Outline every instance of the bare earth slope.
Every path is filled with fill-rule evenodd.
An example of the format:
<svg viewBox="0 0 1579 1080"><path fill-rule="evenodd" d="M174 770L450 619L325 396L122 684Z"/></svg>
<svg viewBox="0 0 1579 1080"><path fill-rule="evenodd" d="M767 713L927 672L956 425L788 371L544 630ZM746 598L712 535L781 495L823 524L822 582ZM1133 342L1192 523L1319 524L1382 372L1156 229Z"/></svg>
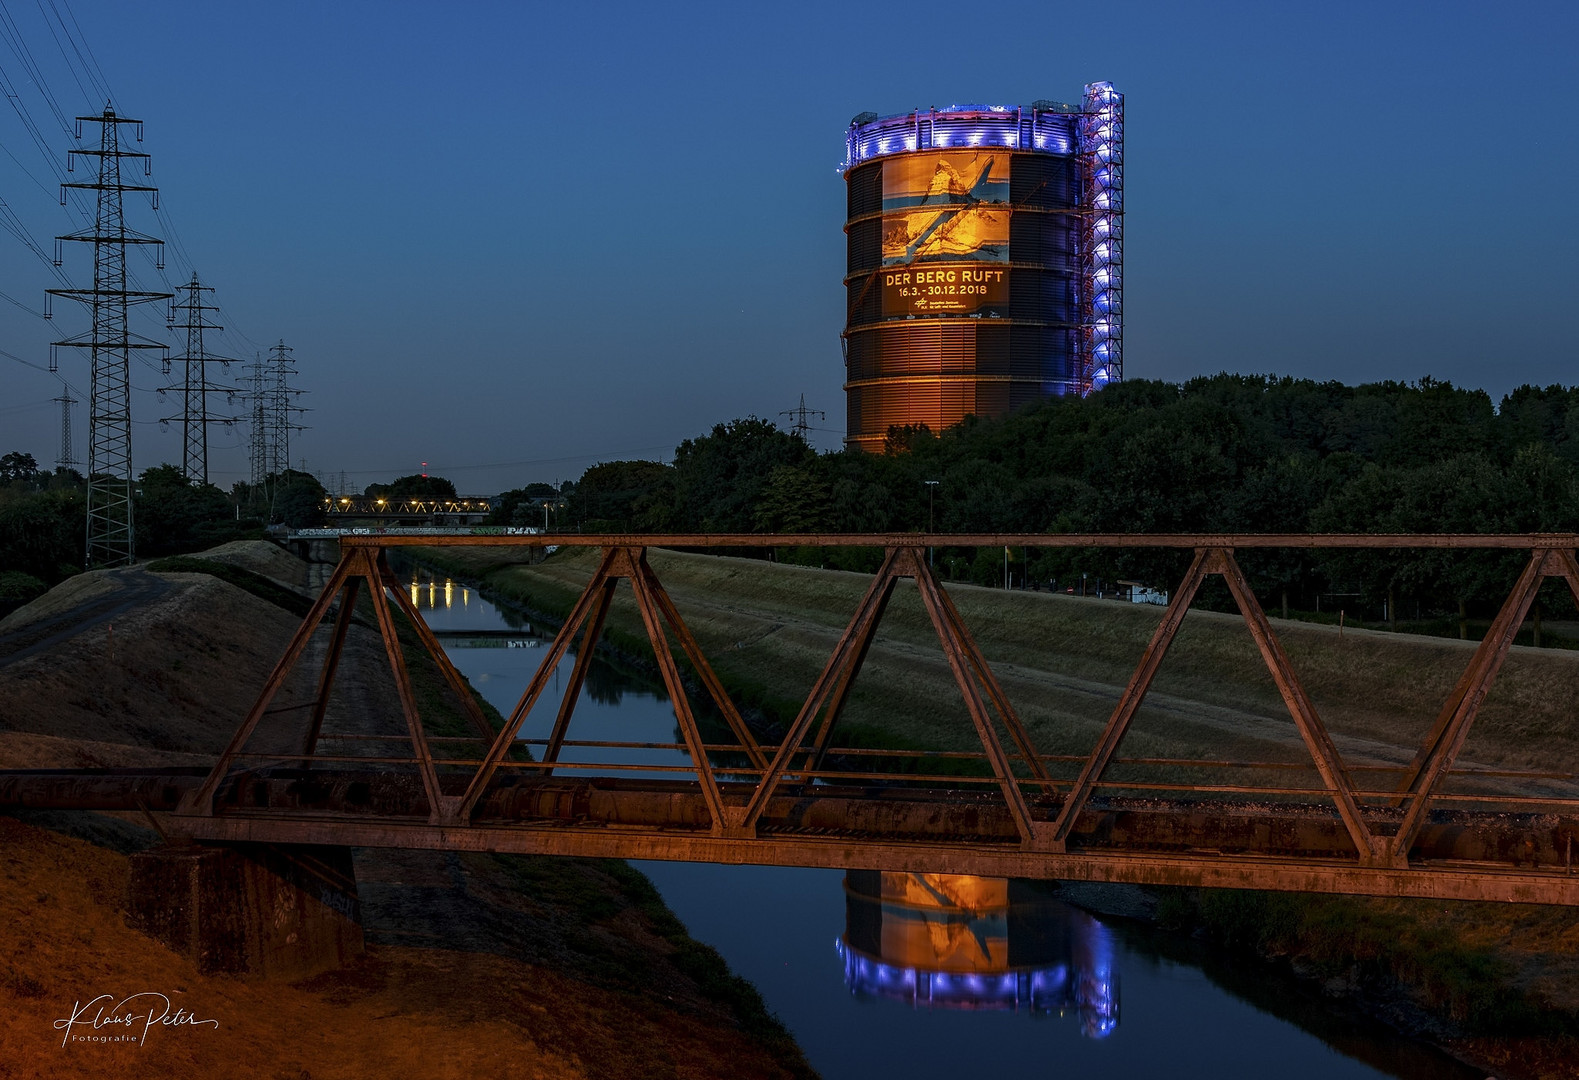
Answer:
<svg viewBox="0 0 1579 1080"><path fill-rule="evenodd" d="M642 876L619 864L364 850L355 853L369 947L364 964L292 986L207 975L124 923L126 856L30 823L42 822L128 848L156 841L144 818L53 814L0 820L0 1077L262 1077L289 1080L372 1077L784 1077L812 1075L791 1040L764 1012L754 990L730 976L717 955L691 941ZM295 615L206 574L159 574L135 569L84 574L0 623L0 768L205 763L227 742L299 621ZM154 991L212 1025L153 1028L145 1043L70 1041L53 1024L102 992L119 997ZM381 642L372 630L353 625L327 726L347 730L399 714ZM307 580L306 567L270 546L229 545L214 555L298 589ZM314 655L307 654L303 677L285 687L281 701L310 696Z"/></svg>

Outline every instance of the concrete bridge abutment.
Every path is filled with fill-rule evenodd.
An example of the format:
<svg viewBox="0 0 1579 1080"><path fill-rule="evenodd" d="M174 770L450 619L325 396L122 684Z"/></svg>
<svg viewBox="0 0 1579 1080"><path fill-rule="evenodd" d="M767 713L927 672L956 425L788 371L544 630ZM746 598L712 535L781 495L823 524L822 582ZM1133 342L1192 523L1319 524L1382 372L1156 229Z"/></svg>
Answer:
<svg viewBox="0 0 1579 1080"><path fill-rule="evenodd" d="M192 960L204 974L223 973L261 979L298 979L345 966L365 951L351 850L347 847L247 843L215 845L176 841L131 857L128 906L130 924Z"/></svg>

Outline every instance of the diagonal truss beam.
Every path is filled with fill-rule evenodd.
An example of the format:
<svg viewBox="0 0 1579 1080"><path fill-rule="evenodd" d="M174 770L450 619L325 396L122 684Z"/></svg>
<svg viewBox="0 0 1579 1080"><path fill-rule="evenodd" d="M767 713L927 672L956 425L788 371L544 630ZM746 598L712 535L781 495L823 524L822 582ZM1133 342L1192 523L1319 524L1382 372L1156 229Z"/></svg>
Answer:
<svg viewBox="0 0 1579 1080"><path fill-rule="evenodd" d="M1064 803L1049 835L1055 850L1063 850L1079 814L1108 767L1141 704L1205 577L1222 574L1328 791L1333 798L1362 862L1368 864L1377 857L1376 844L1355 800L1353 784L1330 737L1288 661L1263 610L1228 547L1199 548L1105 728Z"/></svg>
<svg viewBox="0 0 1579 1080"><path fill-rule="evenodd" d="M1331 737L1295 673L1263 610L1230 549L1219 549L1214 556L1214 570L1223 575L1245 621L1327 789L1336 804L1362 864L1369 865L1382 854L1357 804L1353 782Z"/></svg>
<svg viewBox="0 0 1579 1080"><path fill-rule="evenodd" d="M732 834L751 835L769 799L801 745L824 702L857 656L863 656L876 620L893 589L896 576L894 572L900 549L889 547L876 574L796 717L781 741L779 748L745 807L729 821Z"/></svg>
<svg viewBox="0 0 1579 1080"><path fill-rule="evenodd" d="M457 670L425 621L406 595L405 591L388 564L384 554L381 550L376 561L381 583L395 599L397 605L413 627L422 645L435 662L448 686L459 700L468 720L486 743L491 742L497 734L482 711L465 679Z"/></svg>
<svg viewBox="0 0 1579 1080"><path fill-rule="evenodd" d="M1197 549L1186 576L1176 590L1134 673L1131 677L1091 754L1085 762L1050 831L1049 841L1055 851L1064 849L1077 817L1105 772L1141 704L1206 574L1210 553L1207 549Z"/></svg>
<svg viewBox="0 0 1579 1080"><path fill-rule="evenodd" d="M382 551L375 556L370 552L365 558L365 569L371 585L369 592L393 676L430 810L430 821L439 823L448 817L448 806L445 801L416 703L415 696L383 580ZM395 588L398 596L400 584L396 581Z"/></svg>
<svg viewBox="0 0 1579 1080"><path fill-rule="evenodd" d="M361 579L352 576L346 580L340 599L339 612L330 646L322 667L308 731L303 741L303 753L309 756L314 755L327 709L330 693L353 616Z"/></svg>
<svg viewBox="0 0 1579 1080"><path fill-rule="evenodd" d="M1404 866L1427 815L1431 798L1443 777L1450 771L1465 742L1481 706L1503 664L1546 576L1562 576L1579 604L1579 566L1571 549L1539 549L1535 550L1415 756L1398 789L1405 814L1387 849L1388 860L1395 866Z"/></svg>
<svg viewBox="0 0 1579 1080"><path fill-rule="evenodd" d="M452 823L458 824L469 820L498 767L511 750L525 719L546 687L553 672L566 652L572 640L588 618L605 583L610 581L618 549L606 548L596 571L559 630L547 654L485 756L454 809Z"/></svg>
<svg viewBox="0 0 1579 1080"><path fill-rule="evenodd" d="M806 759L804 781L808 786L811 782L810 773L822 768L834 726L848 699L855 677L864 663L898 579L891 575L880 580L874 579L875 594L869 592L870 603L864 600L858 610L858 621L851 621L855 634L852 648L827 699L826 709Z"/></svg>
<svg viewBox="0 0 1579 1080"><path fill-rule="evenodd" d="M965 701L966 706L1024 844L1034 843L1036 831L1031 812L993 725L974 675L977 665L986 666L978 653L959 637L945 610L939 584L927 571L918 549L905 548L909 575L915 578L921 597ZM1040 765L1033 748L1026 755L1028 761Z"/></svg>
<svg viewBox="0 0 1579 1080"><path fill-rule="evenodd" d="M602 581L597 590L591 611L586 621L581 644L572 673L561 700L561 705L541 760L551 764L558 761L568 727L593 660L596 644L600 637L617 585L617 579L611 577ZM542 769L542 776L552 775L553 769Z"/></svg>
<svg viewBox="0 0 1579 1080"><path fill-rule="evenodd" d="M341 588L352 575L366 577L371 569L367 549L353 549L337 566L267 679L251 709L237 729L202 785L181 801L181 812L212 816L214 797L236 756L242 751L298 661Z"/></svg>
<svg viewBox="0 0 1579 1080"><path fill-rule="evenodd" d="M1040 783L1044 792L1052 789L1052 781L1040 756L1036 751L1027 731L950 597L928 564L916 557L917 581L924 575L929 584L929 589L939 602L941 614L958 640L976 678L984 689L1032 774Z"/></svg>
<svg viewBox="0 0 1579 1080"><path fill-rule="evenodd" d="M644 571L644 549L621 548L617 549L619 561L615 572L629 579L663 679L668 692L711 819L711 830L714 835L723 835L726 825L723 800L706 751L704 742L664 629L663 614L648 581L649 570Z"/></svg>
<svg viewBox="0 0 1579 1080"><path fill-rule="evenodd" d="M753 768L760 774L766 769L767 761L744 719L703 654L699 645L647 561L645 549L640 549L634 560L635 570L655 604L679 642L687 658L719 711L745 750Z"/></svg>
<svg viewBox="0 0 1579 1080"><path fill-rule="evenodd" d="M788 771L791 758L802 751L803 740L826 703L828 708L804 767L810 771L824 756L833 726L874 637L876 628L899 578L914 579L988 759L1024 842L1033 842L1037 827L1010 761L999 739L977 680L987 687L987 694L1036 779L1050 787L1050 778L1028 735L954 607L921 556L920 547L908 546L888 548L883 562L748 803L731 821L732 834L751 834L773 792Z"/></svg>

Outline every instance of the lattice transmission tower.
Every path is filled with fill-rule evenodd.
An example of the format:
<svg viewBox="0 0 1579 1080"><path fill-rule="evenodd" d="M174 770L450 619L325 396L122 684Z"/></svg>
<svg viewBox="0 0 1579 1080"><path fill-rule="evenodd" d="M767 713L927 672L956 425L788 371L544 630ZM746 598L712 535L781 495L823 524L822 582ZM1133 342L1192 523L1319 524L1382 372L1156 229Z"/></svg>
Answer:
<svg viewBox="0 0 1579 1080"><path fill-rule="evenodd" d="M255 354L254 361L248 368L247 381L248 391L246 397L250 430L249 443L249 483L253 501L260 499L268 476L271 457L268 438L270 427L267 421L268 409L266 370L261 354Z"/></svg>
<svg viewBox="0 0 1579 1080"><path fill-rule="evenodd" d="M98 158L94 181L62 183L61 200L64 205L67 188L95 192L96 216L91 226L57 237L55 264L60 265L63 240L94 245L94 275L92 289L49 289L47 294L75 300L91 308L92 326L88 332L51 343L51 370L56 369L56 347L84 349L90 356L89 430L86 558L88 567L119 565L133 561L134 540L129 361L134 349L167 350L167 346L129 331L127 310L134 305L170 298L172 293L127 289L126 251L130 245L154 246L157 265L162 268L162 240L126 227L122 196L129 191L148 192L157 211L157 187L123 182L122 160L141 159L146 177L152 169L149 154L121 149L120 128L134 124L138 142L142 139L142 121L118 116L108 103L102 115L76 117L76 138L81 139L83 122L100 124L99 148L72 148L68 153L68 171L73 171L77 157Z"/></svg>
<svg viewBox="0 0 1579 1080"><path fill-rule="evenodd" d="M59 454L56 461L57 470L73 469L79 463L74 457L71 421L71 407L79 401L72 397L69 388L63 385L61 396L52 400L61 406L61 437Z"/></svg>
<svg viewBox="0 0 1579 1080"><path fill-rule="evenodd" d="M805 405L804 394L800 394L799 407L789 410L781 411L779 415L792 418L791 433L797 435L805 442L810 427L809 418L814 417L822 420L826 420L826 413L820 410L810 409Z"/></svg>
<svg viewBox="0 0 1579 1080"><path fill-rule="evenodd" d="M290 436L292 431L304 430L304 426L291 418L307 410L295 403L302 391L291 385L291 378L299 372L292 366L293 349L281 341L269 350L269 357L256 356L249 370L248 408L251 431L250 443L251 485L256 498L267 498L264 490L270 477L283 473L290 465Z"/></svg>
<svg viewBox="0 0 1579 1080"><path fill-rule="evenodd" d="M166 418L166 422L181 421L183 433L183 472L188 480L207 485L208 481L208 426L212 423L232 423L235 417L209 412L209 394L233 395L233 388L212 383L208 378L207 363L215 360L228 368L229 359L210 355L205 349L204 334L205 330L224 330L223 326L207 322L204 313L218 311L218 306L203 304L203 293L213 293L213 287L202 286L195 271L190 282L179 287L185 299L171 305L170 320L173 329L186 331L186 349L184 354L172 359L183 364L184 378L181 384L164 388L165 392L178 391L182 394L183 407L181 416ZM178 313L184 313L184 321L177 322Z"/></svg>
<svg viewBox="0 0 1579 1080"><path fill-rule="evenodd" d="M270 473L282 474L290 465L290 432L305 430L305 426L293 421L291 417L307 411L295 403L303 391L291 385L291 378L299 373L292 365L293 350L281 340L269 350L270 377L268 392L270 403L268 420L270 425Z"/></svg>

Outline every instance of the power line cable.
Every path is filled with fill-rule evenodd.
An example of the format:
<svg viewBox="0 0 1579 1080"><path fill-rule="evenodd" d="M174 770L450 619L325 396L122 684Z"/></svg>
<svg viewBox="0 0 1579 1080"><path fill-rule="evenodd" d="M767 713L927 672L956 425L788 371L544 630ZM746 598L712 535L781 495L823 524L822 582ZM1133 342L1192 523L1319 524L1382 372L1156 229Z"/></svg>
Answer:
<svg viewBox="0 0 1579 1080"><path fill-rule="evenodd" d="M4 1L0 0L0 33L21 64L26 75L38 88L62 129L70 133L72 126L55 96L49 88L38 65Z"/></svg>
<svg viewBox="0 0 1579 1080"><path fill-rule="evenodd" d="M45 23L68 69L89 108L93 106L93 101L77 72L71 65L71 60L54 27L50 22L48 13L44 9L43 0L38 0L38 6L41 14L44 15ZM59 21L59 16L57 11L55 20Z"/></svg>
<svg viewBox="0 0 1579 1080"><path fill-rule="evenodd" d="M76 32L75 39L68 29L68 40L72 40L73 48L77 52L77 40L81 41L81 49L78 53L80 59L82 51L86 53L91 69L85 63L84 68L88 73L91 80L100 91L100 95L110 100L114 97L110 92L108 80L94 55L70 5L68 0L61 0ZM55 6L54 0L50 0L51 7Z"/></svg>

